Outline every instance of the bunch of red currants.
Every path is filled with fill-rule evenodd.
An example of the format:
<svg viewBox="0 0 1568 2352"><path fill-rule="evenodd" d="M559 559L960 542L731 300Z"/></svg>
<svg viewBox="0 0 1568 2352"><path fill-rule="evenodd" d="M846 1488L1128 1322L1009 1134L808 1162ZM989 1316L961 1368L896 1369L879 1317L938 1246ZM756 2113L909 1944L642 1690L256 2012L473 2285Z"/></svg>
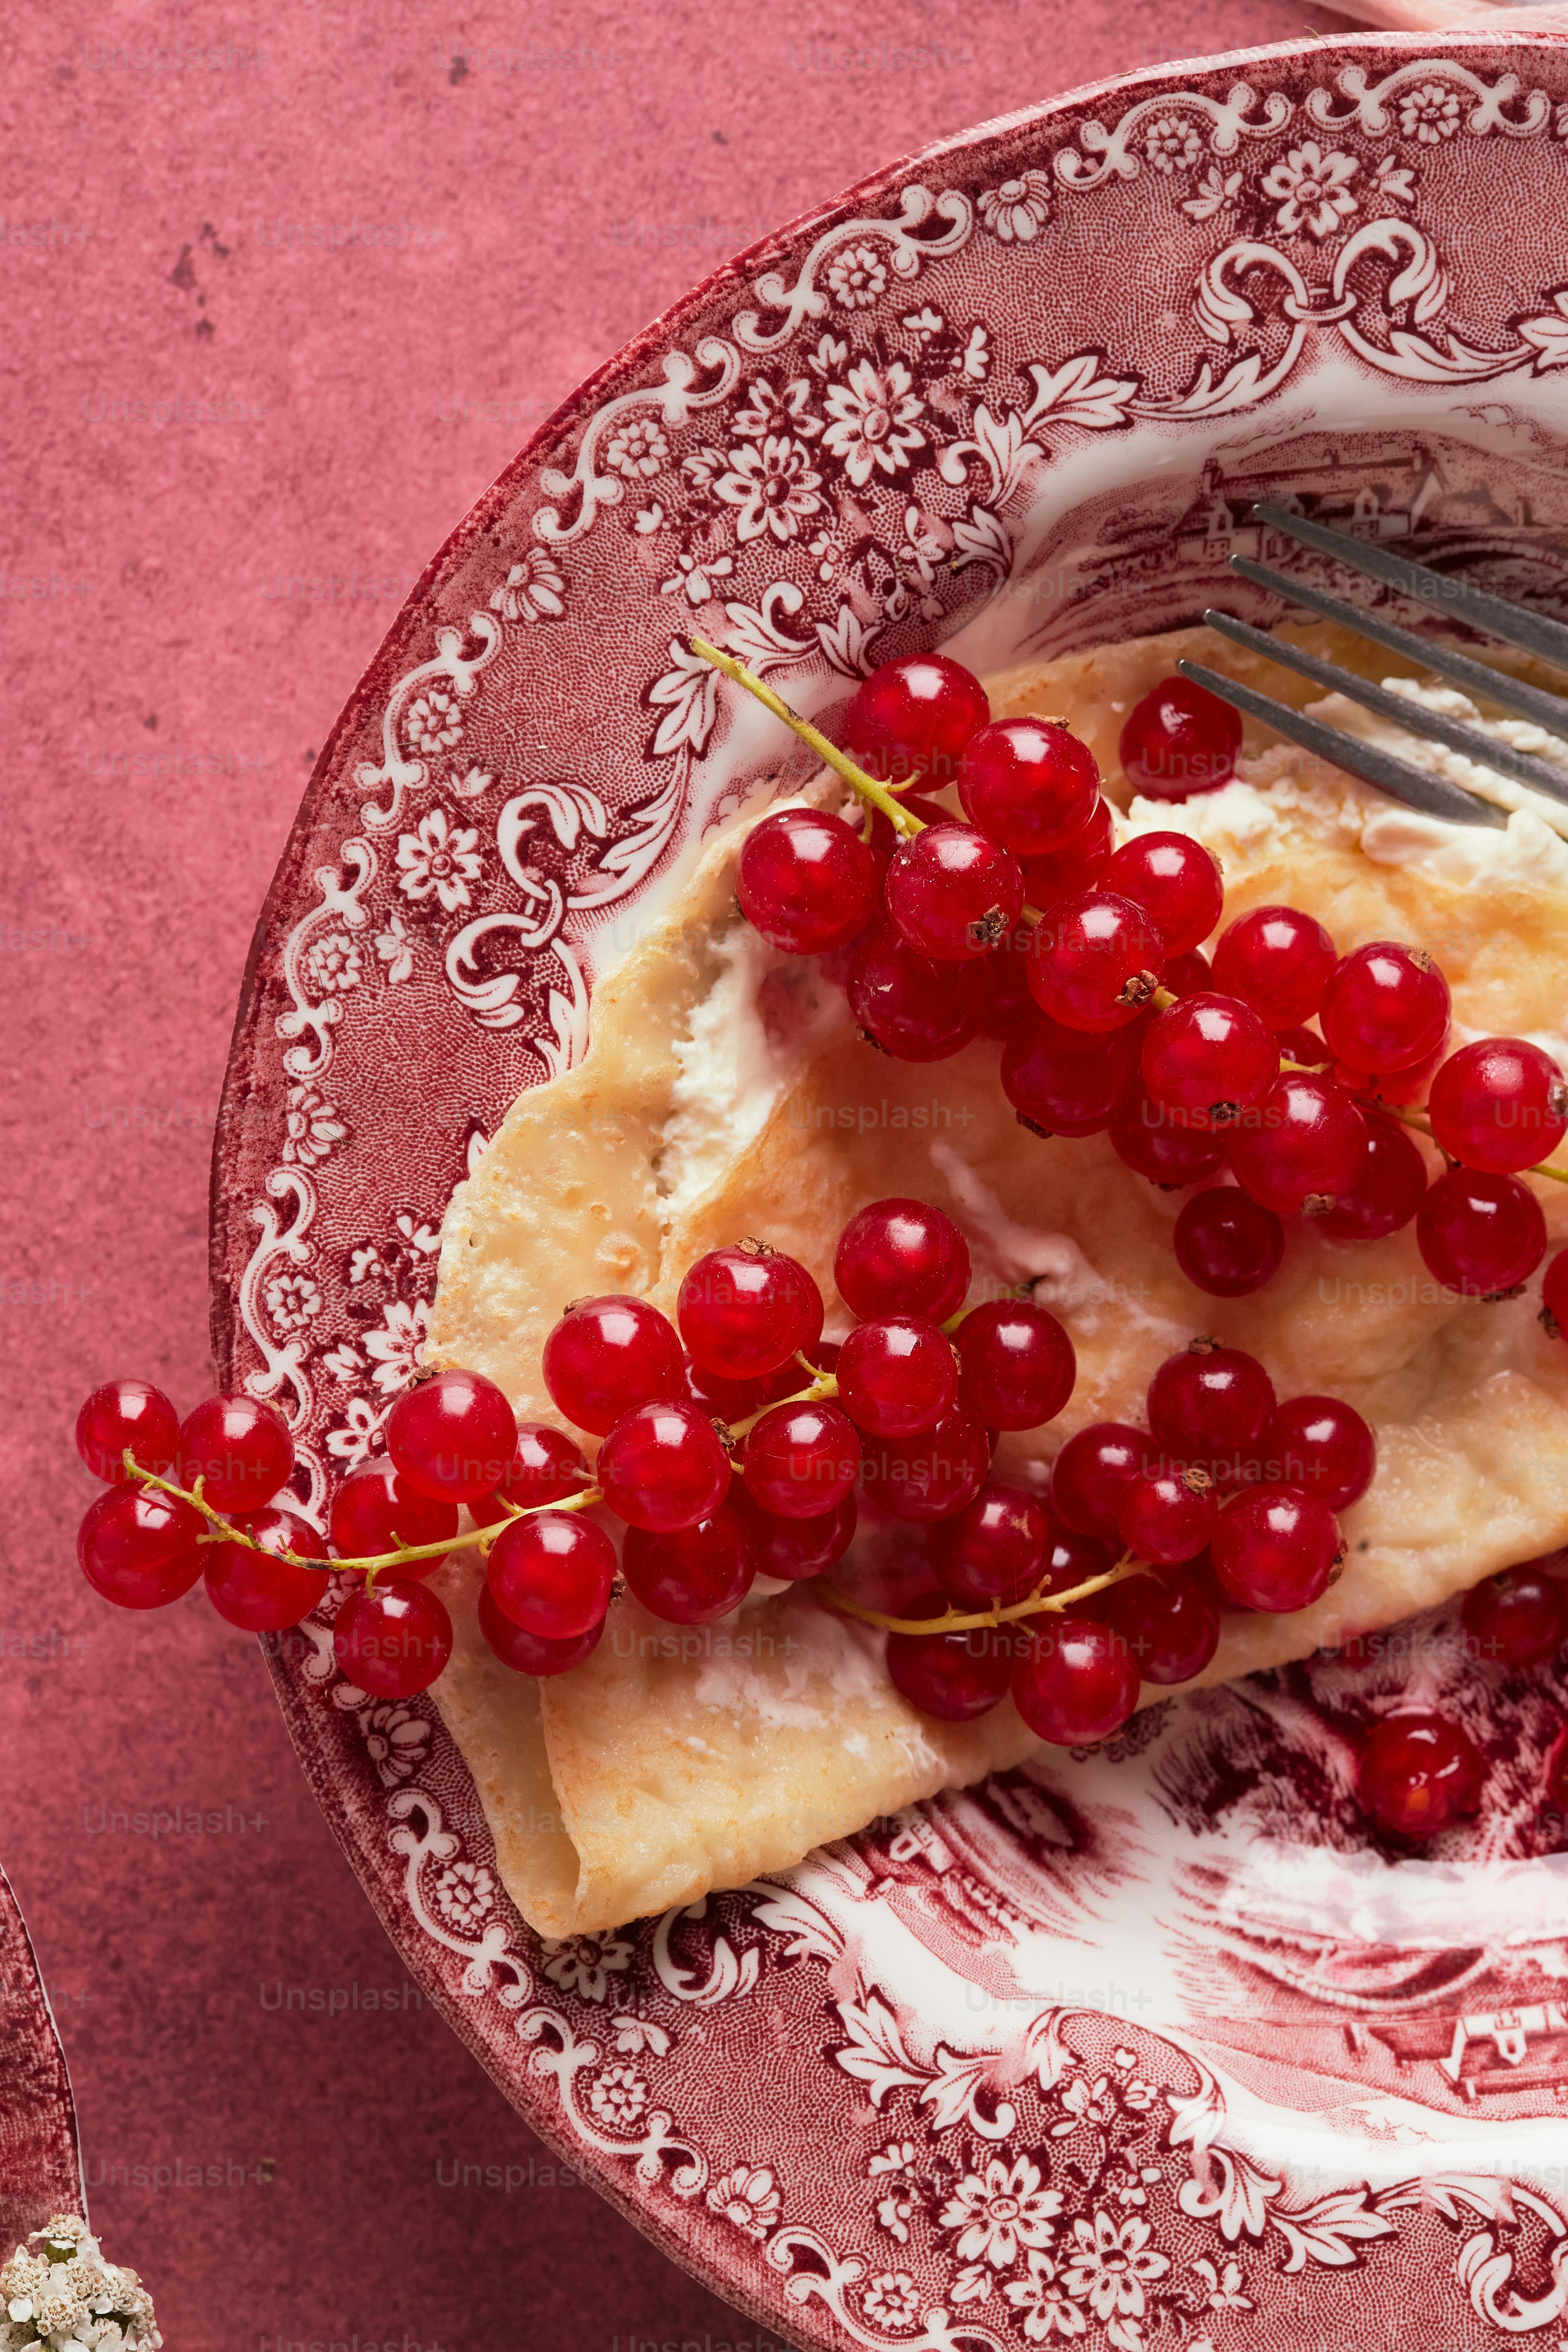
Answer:
<svg viewBox="0 0 1568 2352"><path fill-rule="evenodd" d="M1140 834L1117 849L1093 755L1062 723L1029 717L992 723L980 681L944 656L921 655L888 664L859 688L844 723L847 749L882 798L896 792L903 836L883 806L862 830L834 814L795 809L766 817L747 838L737 874L741 907L762 935L786 952L820 955L843 980L863 1038L891 1056L922 1064L952 1055L982 1034L1001 1041L1001 1086L1022 1124L1046 1137L1106 1134L1127 1166L1165 1190L1195 1186L1176 1218L1172 1244L1184 1274L1210 1296L1241 1297L1267 1284L1283 1261L1286 1215L1309 1215L1337 1240L1378 1240L1411 1223L1431 1274L1466 1300L1514 1295L1545 1256L1546 1223L1522 1173L1546 1161L1568 1130L1568 1087L1552 1056L1527 1039L1483 1038L1449 1054L1450 992L1434 960L1421 949L1379 940L1341 955L1324 926L1299 908L1263 906L1229 923L1208 958L1200 949L1220 922L1225 898L1218 864L1202 845L1176 832ZM1122 762L1141 789L1175 800L1226 782L1233 772L1240 724L1226 706L1179 678L1154 689L1126 722ZM1430 1133L1452 1165L1431 1183L1410 1126ZM962 824L911 787L952 784L969 821ZM1556 1261L1547 1307L1568 1307L1568 1261Z"/></svg>

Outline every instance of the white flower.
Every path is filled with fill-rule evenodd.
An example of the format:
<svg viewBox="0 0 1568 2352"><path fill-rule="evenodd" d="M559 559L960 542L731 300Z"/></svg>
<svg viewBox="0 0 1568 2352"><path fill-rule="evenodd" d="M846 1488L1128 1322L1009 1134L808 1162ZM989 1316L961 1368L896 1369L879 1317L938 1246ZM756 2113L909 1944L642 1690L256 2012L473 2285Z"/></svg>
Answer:
<svg viewBox="0 0 1568 2352"><path fill-rule="evenodd" d="M588 2104L596 2116L607 2128L623 2132L634 2130L648 2103L647 2084L628 2065L611 2065L595 2076L589 2086Z"/></svg>
<svg viewBox="0 0 1568 2352"><path fill-rule="evenodd" d="M280 1273L270 1279L264 1287L263 1301L275 1327L280 1332L302 1328L320 1314L322 1304L321 1293L315 1282L303 1274Z"/></svg>
<svg viewBox="0 0 1568 2352"><path fill-rule="evenodd" d="M412 1778L423 1763L431 1731L430 1723L402 1702L377 1702L361 1710L356 1719L370 1759L383 1785L391 1788Z"/></svg>
<svg viewBox="0 0 1568 2352"><path fill-rule="evenodd" d="M488 1866L459 1860L447 1865L436 1879L434 1892L437 1907L460 1929L476 1929L493 1906L497 1884Z"/></svg>
<svg viewBox="0 0 1568 2352"><path fill-rule="evenodd" d="M1212 2261L1201 2257L1191 2265L1208 2288L1207 2305L1215 2309L1254 2309L1252 2299L1241 2292L1244 2277L1239 2263L1227 2259L1222 2277Z"/></svg>
<svg viewBox="0 0 1568 2352"><path fill-rule="evenodd" d="M346 1139L350 1132L334 1108L312 1087L301 1083L289 1087L286 1100L285 1136L282 1156L285 1163L310 1168L327 1159L335 1145Z"/></svg>
<svg viewBox="0 0 1568 2352"><path fill-rule="evenodd" d="M510 568L505 583L493 591L489 604L509 621L531 623L563 617L565 581L552 556L542 549L531 549L521 561Z"/></svg>
<svg viewBox="0 0 1568 2352"><path fill-rule="evenodd" d="M1202 222L1211 217L1235 198L1240 187L1242 175L1239 171L1222 175L1217 165L1211 165L1198 184L1197 193L1182 204L1181 209L1196 221Z"/></svg>
<svg viewBox="0 0 1568 2352"><path fill-rule="evenodd" d="M1405 204L1414 203L1415 184L1413 168L1400 165L1396 152L1391 152L1379 160L1374 179L1373 194L1385 201Z"/></svg>
<svg viewBox="0 0 1568 2352"><path fill-rule="evenodd" d="M1422 143L1435 144L1454 135L1460 124L1461 106L1458 94L1436 80L1422 83L1406 93L1399 106L1399 128L1404 136L1415 135Z"/></svg>
<svg viewBox="0 0 1568 2352"><path fill-rule="evenodd" d="M1202 152L1202 142L1192 125L1181 118L1166 116L1157 119L1145 132L1143 145L1146 158L1156 170L1166 175L1192 167Z"/></svg>
<svg viewBox="0 0 1568 2352"><path fill-rule="evenodd" d="M386 929L376 934L374 942L377 955L388 967L386 975L389 985L406 982L412 971L414 963L413 942L401 916L395 912L389 916Z"/></svg>
<svg viewBox="0 0 1568 2352"><path fill-rule="evenodd" d="M984 227L1002 242L1031 242L1051 214L1052 201L1048 173L1034 168L1018 178L1006 181L996 189L981 194L977 205Z"/></svg>
<svg viewBox="0 0 1568 2352"><path fill-rule="evenodd" d="M359 948L345 931L333 931L313 940L304 958L306 976L313 990L321 994L345 993L359 983L362 967Z"/></svg>
<svg viewBox="0 0 1568 2352"><path fill-rule="evenodd" d="M752 2237L761 2240L780 2219L781 2202L771 2170L764 2168L752 2168L743 2163L708 2190L706 2202L710 2209Z"/></svg>
<svg viewBox="0 0 1568 2352"><path fill-rule="evenodd" d="M728 467L729 459L727 451L707 444L701 448L689 452L681 460L681 469L695 491L705 494L711 490L714 480Z"/></svg>
<svg viewBox="0 0 1568 2352"><path fill-rule="evenodd" d="M344 1463L345 1468L353 1468L367 1457L381 1424L382 1416L366 1398L354 1397L346 1404L344 1424L329 1429L326 1441L328 1451Z"/></svg>
<svg viewBox="0 0 1568 2352"><path fill-rule="evenodd" d="M830 333L825 333L820 339L815 352L807 357L806 365L815 373L824 379L837 371L848 356L848 343Z"/></svg>
<svg viewBox="0 0 1568 2352"><path fill-rule="evenodd" d="M648 478L658 474L669 456L668 441L655 420L647 417L631 419L623 424L609 441L605 453L605 464L628 478Z"/></svg>
<svg viewBox="0 0 1568 2352"><path fill-rule="evenodd" d="M945 322L941 313L927 306L916 313L903 316L900 322L922 347L943 330Z"/></svg>
<svg viewBox="0 0 1568 2352"><path fill-rule="evenodd" d="M428 757L454 747L461 739L464 726L454 693L432 686L412 704L404 718L405 733L412 749Z"/></svg>
<svg viewBox="0 0 1568 2352"><path fill-rule="evenodd" d="M395 1221L396 1228L403 1238L417 1255L432 1255L438 1250L440 1240L438 1232L431 1226L427 1221L422 1221L416 1225L411 1214L405 1213L398 1214Z"/></svg>
<svg viewBox="0 0 1568 2352"><path fill-rule="evenodd" d="M912 2189L906 2189L877 2200L876 2212L879 2225L900 2244L906 2242L909 2235L908 2224L914 2211L914 2200Z"/></svg>
<svg viewBox="0 0 1568 2352"><path fill-rule="evenodd" d="M1062 2273L1062 2287L1076 2299L1087 2299L1100 2320L1108 2321L1117 2315L1140 2318L1145 2310L1144 2284L1163 2275L1170 2268L1169 2257L1149 2249L1150 2223L1133 2215L1120 2223L1103 2208L1095 2213L1092 2225L1080 2215L1072 2224L1079 2249Z"/></svg>
<svg viewBox="0 0 1568 2352"><path fill-rule="evenodd" d="M664 509L661 501L654 500L647 506L638 510L634 520L634 529L638 535L647 536L653 534L661 527L665 520Z"/></svg>
<svg viewBox="0 0 1568 2352"><path fill-rule="evenodd" d="M774 434L793 434L810 440L823 431L822 421L808 412L812 387L805 378L791 379L777 392L768 378L759 377L748 388L748 404L736 412L732 424L738 436L761 441Z"/></svg>
<svg viewBox="0 0 1568 2352"><path fill-rule="evenodd" d="M660 592L667 593L683 591L693 607L699 607L716 593L713 582L733 572L733 560L728 555L718 555L700 560L689 552L681 551L676 557L677 572L660 583Z"/></svg>
<svg viewBox="0 0 1568 2352"><path fill-rule="evenodd" d="M870 2157L868 2163L868 2172L871 2177L907 2170L912 2166L916 2153L915 2143L910 2139L889 2144L885 2149Z"/></svg>
<svg viewBox="0 0 1568 2352"><path fill-rule="evenodd" d="M865 2315L875 2325L885 2329L908 2330L915 2326L920 2314L914 2280L908 2273L889 2273L878 2275L869 2282L862 2299Z"/></svg>
<svg viewBox="0 0 1568 2352"><path fill-rule="evenodd" d="M580 1937L565 1939L543 1938L543 1950L549 1955L544 1967L544 1975L566 1991L575 1991L591 2001L603 2002L608 1990L610 1975L626 1972L634 1955L632 1944L607 1935Z"/></svg>
<svg viewBox="0 0 1568 2352"><path fill-rule="evenodd" d="M79 2216L58 2215L28 2242L44 2242L41 2254L21 2245L0 2269L0 2294L7 2317L0 2323L0 2341L7 2352L45 2343L55 2352L155 2352L162 2343L150 2300L133 2271L104 2263L99 2245Z"/></svg>
<svg viewBox="0 0 1568 2352"><path fill-rule="evenodd" d="M1039 2343L1055 2334L1072 2339L1087 2333L1087 2321L1076 2304L1065 2299L1061 2286L1056 2283L1056 2268L1048 2254L1030 2252L1026 2262L1027 2278L1005 2284L1004 2290L1005 2297L1022 2315L1024 2333L1030 2341Z"/></svg>
<svg viewBox="0 0 1568 2352"><path fill-rule="evenodd" d="M422 817L416 834L401 834L397 846L398 887L411 900L421 901L435 894L444 910L451 913L472 903L468 884L479 877L483 861L477 849L478 827L457 828L448 812L437 803Z"/></svg>
<svg viewBox="0 0 1568 2352"><path fill-rule="evenodd" d="M339 1381L346 1383L353 1380L365 1369L364 1360L351 1341L345 1340L323 1354L321 1360L325 1369Z"/></svg>
<svg viewBox="0 0 1568 2352"><path fill-rule="evenodd" d="M713 484L716 497L737 509L736 537L742 543L769 533L782 544L798 536L803 518L821 512L824 501L816 494L822 478L811 466L809 452L804 444L788 436L770 436L760 445L745 445L730 451L731 470Z"/></svg>
<svg viewBox="0 0 1568 2352"><path fill-rule="evenodd" d="M626 2011L616 2014L613 2025L613 2038L616 2051L623 2055L636 2055L650 2051L657 2056L667 2056L671 2046L670 2037L665 2029L650 2021Z"/></svg>
<svg viewBox="0 0 1568 2352"><path fill-rule="evenodd" d="M363 1343L367 1354L375 1363L374 1384L385 1393L403 1390L414 1375L428 1331L429 1307L424 1300L408 1303L395 1299L385 1307L383 1328L366 1333Z"/></svg>
<svg viewBox="0 0 1568 2352"><path fill-rule="evenodd" d="M381 1276L385 1274L377 1245L368 1243L353 1249L350 1254L349 1276L351 1286L359 1286L367 1280Z"/></svg>
<svg viewBox="0 0 1568 2352"><path fill-rule="evenodd" d="M973 383L982 383L986 379L990 365L989 340L987 331L983 325L976 324L971 329L961 361L961 372L966 380Z"/></svg>
<svg viewBox="0 0 1568 2352"><path fill-rule="evenodd" d="M1010 2168L998 2157L988 2164L983 2176L969 2174L961 2180L939 2218L942 2228L960 2231L955 2251L962 2261L985 2260L996 2270L1005 2270L1015 2262L1019 2245L1043 2247L1053 2234L1053 2217L1061 2211L1062 2197L1053 2189L1042 2189L1040 2168L1028 2158L1019 2158Z"/></svg>
<svg viewBox="0 0 1568 2352"><path fill-rule="evenodd" d="M887 271L882 260L873 247L862 244L842 249L828 266L826 272L826 281L840 305L847 309L868 308L879 298L887 284Z"/></svg>
<svg viewBox="0 0 1568 2352"><path fill-rule="evenodd" d="M1108 2076L1100 2075L1090 2084L1084 2075L1079 2074L1068 2083L1062 2095L1063 2104L1079 2121L1102 2126L1111 2121L1116 2111L1114 2099L1110 2095Z"/></svg>
<svg viewBox="0 0 1568 2352"><path fill-rule="evenodd" d="M923 412L924 404L913 392L911 376L902 362L895 359L881 370L865 359L851 369L845 383L828 389L825 402L830 417L824 446L843 461L851 482L864 488L878 468L889 476L905 468L913 451L924 446L925 436L912 421Z"/></svg>
<svg viewBox="0 0 1568 2352"><path fill-rule="evenodd" d="M1289 234L1302 228L1319 240L1337 231L1340 221L1359 208L1358 199L1350 193L1349 183L1360 170L1360 161L1336 150L1325 155L1317 141L1308 141L1277 163L1262 183L1263 194L1279 202L1276 218L1279 228Z"/></svg>

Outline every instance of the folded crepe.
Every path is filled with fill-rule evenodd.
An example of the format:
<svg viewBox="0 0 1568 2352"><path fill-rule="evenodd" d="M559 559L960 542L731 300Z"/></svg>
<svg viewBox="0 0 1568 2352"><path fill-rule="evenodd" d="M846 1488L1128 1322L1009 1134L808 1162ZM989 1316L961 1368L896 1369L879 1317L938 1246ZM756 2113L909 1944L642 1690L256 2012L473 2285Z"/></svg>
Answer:
<svg viewBox="0 0 1568 2352"><path fill-rule="evenodd" d="M829 1337L848 1328L831 1270L837 1234L859 1206L895 1192L942 1205L967 1234L979 1296L1030 1280L1073 1339L1079 1382L1057 1422L1000 1440L994 1475L1041 1488L1062 1442L1091 1421L1142 1421L1146 1383L1159 1363L1203 1332L1261 1357L1280 1395L1328 1391L1351 1402L1376 1428L1379 1466L1371 1491L1344 1515L1345 1572L1314 1606L1289 1615L1228 1613L1205 1685L1283 1663L1404 1618L1568 1538L1568 1349L1546 1336L1533 1295L1489 1306L1456 1306L1424 1268L1410 1228L1375 1244L1339 1244L1299 1220L1282 1270L1261 1293L1223 1301L1195 1291L1175 1266L1170 1234L1179 1203L1126 1169L1103 1138L1044 1140L1022 1128L1000 1089L994 1040L937 1065L907 1065L867 1049L817 966L769 949L738 913L735 860L761 809L721 826L668 912L593 997L590 1048L579 1067L520 1097L447 1213L426 1362L479 1370L502 1386L521 1418L561 1422L539 1371L544 1337L571 1299L615 1290L645 1296L671 1315L682 1273L703 1251L757 1234L810 1267L827 1303ZM477 1632L477 1556L457 1553L438 1579L458 1640L434 1696L473 1773L510 1894L548 1937L601 1930L795 1864L816 1846L1038 1751L1009 1700L970 1725L940 1724L910 1708L885 1676L881 1634L830 1609L810 1587L771 1588L720 1627L671 1627L622 1597L593 1656L568 1675L538 1682L500 1665ZM1288 902L1315 912L1341 947L1391 937L1427 946L1453 989L1457 1044L1469 1034L1534 1034L1568 1060L1568 848L1528 810L1501 831L1447 828L1408 814L1291 748L1275 745L1243 762L1247 780L1176 807L1138 803L1133 826L1193 833L1223 858L1228 921L1252 905ZM1093 747L1112 800L1130 802L1114 748L1126 710L1186 652L1210 658L1215 641L1197 630L1029 667L991 683L993 712L1061 714ZM1565 1189L1539 1181L1553 1244L1568 1237ZM1366 646L1319 630L1331 657L1366 667ZM805 797L837 806L843 788L825 776Z"/></svg>

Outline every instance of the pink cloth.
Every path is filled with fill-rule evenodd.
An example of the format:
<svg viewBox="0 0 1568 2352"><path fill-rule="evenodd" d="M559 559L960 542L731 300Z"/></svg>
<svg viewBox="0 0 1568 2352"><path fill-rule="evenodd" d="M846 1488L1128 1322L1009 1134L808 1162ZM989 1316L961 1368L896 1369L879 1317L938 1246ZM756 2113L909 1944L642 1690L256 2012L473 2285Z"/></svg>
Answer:
<svg viewBox="0 0 1568 2352"><path fill-rule="evenodd" d="M7 726L0 937L8 1146L4 1282L9 1495L3 1638L4 1859L28 1917L74 2074L91 2211L109 2256L141 2269L180 2352L314 2341L447 2347L694 2340L707 2351L756 2336L583 2187L560 2186L547 2155L408 1984L296 1770L255 1644L220 1624L199 1592L174 1612L138 1619L96 1603L74 1568L73 1527L93 1489L68 1444L77 1402L101 1377L141 1371L188 1407L205 1389L206 1169L232 1012L255 915L316 751L409 583L468 505L571 386L719 258L900 152L1068 86L1160 59L1344 25L1306 0L952 5L862 23L816 0L802 11L455 11L279 7L234 13L73 1L33 16L0 94L8 488L0 536ZM445 2187L454 2163L493 2168L496 2186Z"/></svg>

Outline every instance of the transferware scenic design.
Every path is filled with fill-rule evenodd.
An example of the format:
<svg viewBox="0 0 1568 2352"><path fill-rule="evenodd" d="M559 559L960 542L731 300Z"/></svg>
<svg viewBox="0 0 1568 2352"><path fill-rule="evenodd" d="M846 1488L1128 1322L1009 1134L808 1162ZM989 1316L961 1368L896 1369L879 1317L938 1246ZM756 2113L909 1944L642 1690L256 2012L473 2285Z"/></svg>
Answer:
<svg viewBox="0 0 1568 2352"><path fill-rule="evenodd" d="M434 562L325 750L258 931L214 1167L215 1339L222 1384L277 1400L295 1430L304 1510L368 1452L422 1345L445 1205L516 1094L582 1058L594 982L667 899L708 826L768 775L807 771L689 645L707 636L821 717L877 662L941 640L980 670L1181 624L1212 598L1272 618L1224 569L1231 551L1270 554L1248 509L1264 493L1563 610L1568 289L1568 46L1359 37L1144 75L928 151L722 270L576 394ZM473 1783L427 1698L380 1703L344 1685L331 1656L333 1599L272 1650L276 1682L307 1772L407 1964L534 2126L683 2263L788 2339L824 2346L1214 2346L1558 2344L1568 2333L1568 1837L1525 1804L1568 1697L1556 1669L1476 1676L1447 1612L1389 1636L1371 1666L1319 1660L1140 1716L1103 1755L1033 1766L878 1824L788 1875L615 1934L542 1942L505 1898ZM1394 1685L1455 1710L1493 1760L1500 1803L1390 1879L1349 1801L1348 1743Z"/></svg>

